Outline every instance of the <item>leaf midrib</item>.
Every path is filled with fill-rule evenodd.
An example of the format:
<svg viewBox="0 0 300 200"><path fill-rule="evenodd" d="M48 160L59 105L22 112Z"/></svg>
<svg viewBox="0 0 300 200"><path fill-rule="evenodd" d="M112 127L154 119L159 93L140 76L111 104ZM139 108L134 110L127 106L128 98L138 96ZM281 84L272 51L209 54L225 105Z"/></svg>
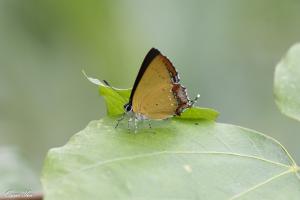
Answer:
<svg viewBox="0 0 300 200"><path fill-rule="evenodd" d="M108 160L99 162L89 167L78 170L79 171L80 171L93 168L94 167L98 167L107 164L109 164L120 161L130 160L148 157L163 155L174 154L194 154L213 155L221 155L236 156L246 158L254 159L270 163L283 167L290 168L291 166L278 162L267 159L249 155L230 152L207 151L160 151L158 152L156 152L141 154L130 156L121 157Z"/></svg>
<svg viewBox="0 0 300 200"><path fill-rule="evenodd" d="M207 151L206 151L161 151L157 152L147 153L135 155L116 158L110 159L111 160L101 161L87 167L76 170L64 176L62 176L56 179L56 181L63 179L73 174L79 173L84 171L109 164L115 163L116 162L120 162L128 160L132 160L144 158L149 157L164 155L179 154L192 154L213 155L218 155L235 156L249 159L253 159L272 164L282 167L286 168L290 168L293 166L288 165L278 162L263 158L262 158L255 156L230 152Z"/></svg>

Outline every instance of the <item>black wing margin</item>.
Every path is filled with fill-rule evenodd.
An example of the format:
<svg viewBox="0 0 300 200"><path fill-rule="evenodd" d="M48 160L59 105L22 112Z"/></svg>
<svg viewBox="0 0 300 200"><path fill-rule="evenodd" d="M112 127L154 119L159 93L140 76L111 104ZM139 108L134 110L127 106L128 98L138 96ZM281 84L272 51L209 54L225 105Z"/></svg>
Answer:
<svg viewBox="0 0 300 200"><path fill-rule="evenodd" d="M143 61L137 76L133 86L129 100L129 103L132 103L132 100L136 89L140 81L149 65L156 56L161 54L160 51L152 47L145 57Z"/></svg>

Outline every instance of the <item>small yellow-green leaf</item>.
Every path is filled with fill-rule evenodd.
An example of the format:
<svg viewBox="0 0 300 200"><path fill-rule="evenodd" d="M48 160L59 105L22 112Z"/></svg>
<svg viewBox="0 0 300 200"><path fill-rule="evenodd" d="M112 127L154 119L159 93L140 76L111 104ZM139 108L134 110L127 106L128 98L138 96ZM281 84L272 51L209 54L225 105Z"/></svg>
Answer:
<svg viewBox="0 0 300 200"><path fill-rule="evenodd" d="M131 89L120 89L109 86L101 81L95 78L89 77L83 70L82 72L87 79L88 80L99 87L99 92L102 97L103 95L106 104L107 114L109 116L116 116L120 115L124 113L124 109L123 106L128 102L131 91Z"/></svg>
<svg viewBox="0 0 300 200"><path fill-rule="evenodd" d="M177 119L196 120L214 120L218 117L219 113L215 110L210 108L193 107L191 108L186 110L181 114L182 115L175 118Z"/></svg>
<svg viewBox="0 0 300 200"><path fill-rule="evenodd" d="M130 95L131 89L121 89L113 88L106 86L104 86L100 85L99 88L100 95L104 97L106 105L107 111L108 116L115 116L120 115L124 113L124 107L123 107L128 101Z"/></svg>

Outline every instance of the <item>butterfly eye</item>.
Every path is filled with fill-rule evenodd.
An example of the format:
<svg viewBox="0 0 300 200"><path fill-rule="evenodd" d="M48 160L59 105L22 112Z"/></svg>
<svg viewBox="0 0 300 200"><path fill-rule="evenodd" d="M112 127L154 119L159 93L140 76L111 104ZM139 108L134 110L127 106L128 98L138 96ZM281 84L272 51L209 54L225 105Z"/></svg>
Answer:
<svg viewBox="0 0 300 200"><path fill-rule="evenodd" d="M124 109L126 112L130 112L132 109L132 105L129 103L128 103L124 105Z"/></svg>

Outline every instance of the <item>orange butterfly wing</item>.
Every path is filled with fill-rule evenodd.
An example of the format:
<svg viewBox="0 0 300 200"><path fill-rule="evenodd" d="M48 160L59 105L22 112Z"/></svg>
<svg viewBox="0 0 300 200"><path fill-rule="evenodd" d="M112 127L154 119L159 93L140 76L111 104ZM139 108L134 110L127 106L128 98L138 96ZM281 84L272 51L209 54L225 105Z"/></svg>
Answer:
<svg viewBox="0 0 300 200"><path fill-rule="evenodd" d="M186 93L186 89L178 83L179 79L176 71L174 67L170 61L160 53L154 57L147 67L137 85L132 98L132 104L133 112L144 115L149 119L165 119L171 117L175 115L179 115L184 109L190 107L190 102L188 98Z"/></svg>

